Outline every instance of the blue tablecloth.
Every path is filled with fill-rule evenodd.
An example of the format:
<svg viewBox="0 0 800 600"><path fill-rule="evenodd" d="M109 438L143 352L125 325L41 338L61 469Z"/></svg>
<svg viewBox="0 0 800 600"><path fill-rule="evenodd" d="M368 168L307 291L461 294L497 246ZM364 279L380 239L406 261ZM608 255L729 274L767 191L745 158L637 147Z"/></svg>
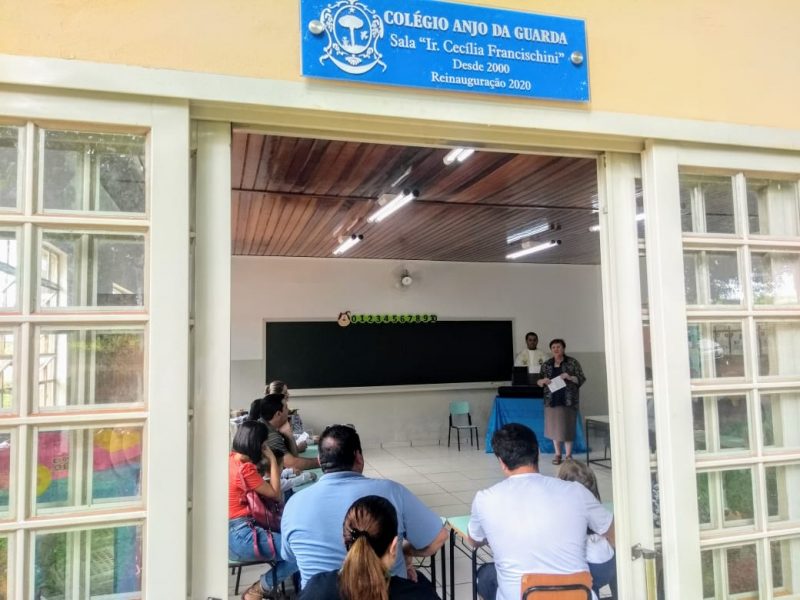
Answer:
<svg viewBox="0 0 800 600"><path fill-rule="evenodd" d="M532 429L536 434L539 444L541 453L548 454L555 452L552 441L544 437L544 407L542 398L508 398L496 396L487 427L485 448L487 453L492 453L491 439L494 431L509 423L521 423ZM576 436L573 445L573 455L585 452L585 441L583 429L583 419L579 412L577 421Z"/></svg>

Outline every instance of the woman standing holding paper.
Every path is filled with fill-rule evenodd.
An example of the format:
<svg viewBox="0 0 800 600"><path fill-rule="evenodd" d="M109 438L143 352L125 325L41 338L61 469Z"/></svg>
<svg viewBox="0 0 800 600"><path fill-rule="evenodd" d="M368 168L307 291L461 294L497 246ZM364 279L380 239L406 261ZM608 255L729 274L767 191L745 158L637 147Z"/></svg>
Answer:
<svg viewBox="0 0 800 600"><path fill-rule="evenodd" d="M566 346L564 340L556 338L550 342L550 349L553 356L542 364L538 385L544 388L543 393L545 412L545 437L552 439L555 447L555 456L552 462L557 465L562 463L561 443L563 441L567 460L572 460L572 444L575 437L580 388L586 380L579 362L564 353Z"/></svg>

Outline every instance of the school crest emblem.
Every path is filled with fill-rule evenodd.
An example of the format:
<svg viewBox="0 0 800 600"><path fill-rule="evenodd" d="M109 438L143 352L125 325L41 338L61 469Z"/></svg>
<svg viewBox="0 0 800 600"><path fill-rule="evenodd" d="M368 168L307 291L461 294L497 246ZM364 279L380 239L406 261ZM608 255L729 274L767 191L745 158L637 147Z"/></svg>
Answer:
<svg viewBox="0 0 800 600"><path fill-rule="evenodd" d="M382 61L382 55L378 50L378 42L384 37L384 24L378 13L359 0L340 0L329 5L321 11L320 20L327 38L327 43L319 62L323 64L329 59L340 69L349 74L364 74L379 64L385 71L387 67Z"/></svg>

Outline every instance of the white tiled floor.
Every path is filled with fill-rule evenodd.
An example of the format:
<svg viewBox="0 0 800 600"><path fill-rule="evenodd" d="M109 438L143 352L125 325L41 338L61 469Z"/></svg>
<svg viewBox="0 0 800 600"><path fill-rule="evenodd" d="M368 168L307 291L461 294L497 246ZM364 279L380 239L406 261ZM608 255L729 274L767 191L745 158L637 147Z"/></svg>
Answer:
<svg viewBox="0 0 800 600"><path fill-rule="evenodd" d="M437 446L378 448L365 448L364 453L366 462L365 475L378 478L388 478L404 484L434 511L440 515L446 517L469 514L472 498L477 491L490 486L502 479L496 458L491 454L463 447L460 453L455 447ZM455 570L455 600L472 600L469 558L456 551ZM612 501L610 470L602 467L594 467L603 501ZM243 569L240 592L257 579L264 567L257 566ZM544 475L554 475L556 467L551 464L552 455L541 455L540 470ZM231 599L237 598L233 593L235 578L229 577L229 591ZM437 578L441 581L441 573L437 562ZM452 592L448 588L448 599ZM449 566L449 547L447 561Z"/></svg>

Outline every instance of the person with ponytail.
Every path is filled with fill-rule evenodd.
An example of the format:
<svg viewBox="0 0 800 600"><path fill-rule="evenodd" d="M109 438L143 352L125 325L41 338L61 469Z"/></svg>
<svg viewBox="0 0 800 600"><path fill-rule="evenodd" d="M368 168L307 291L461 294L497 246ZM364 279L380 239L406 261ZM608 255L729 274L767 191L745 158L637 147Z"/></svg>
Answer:
<svg viewBox="0 0 800 600"><path fill-rule="evenodd" d="M438 598L432 585L428 581L413 582L404 578L390 575L399 551L397 532L398 528L397 513L391 502L381 496L371 495L356 500L347 511L343 525L343 540L347 553L341 569L317 574L310 579L299 595L299 600L434 600Z"/></svg>

